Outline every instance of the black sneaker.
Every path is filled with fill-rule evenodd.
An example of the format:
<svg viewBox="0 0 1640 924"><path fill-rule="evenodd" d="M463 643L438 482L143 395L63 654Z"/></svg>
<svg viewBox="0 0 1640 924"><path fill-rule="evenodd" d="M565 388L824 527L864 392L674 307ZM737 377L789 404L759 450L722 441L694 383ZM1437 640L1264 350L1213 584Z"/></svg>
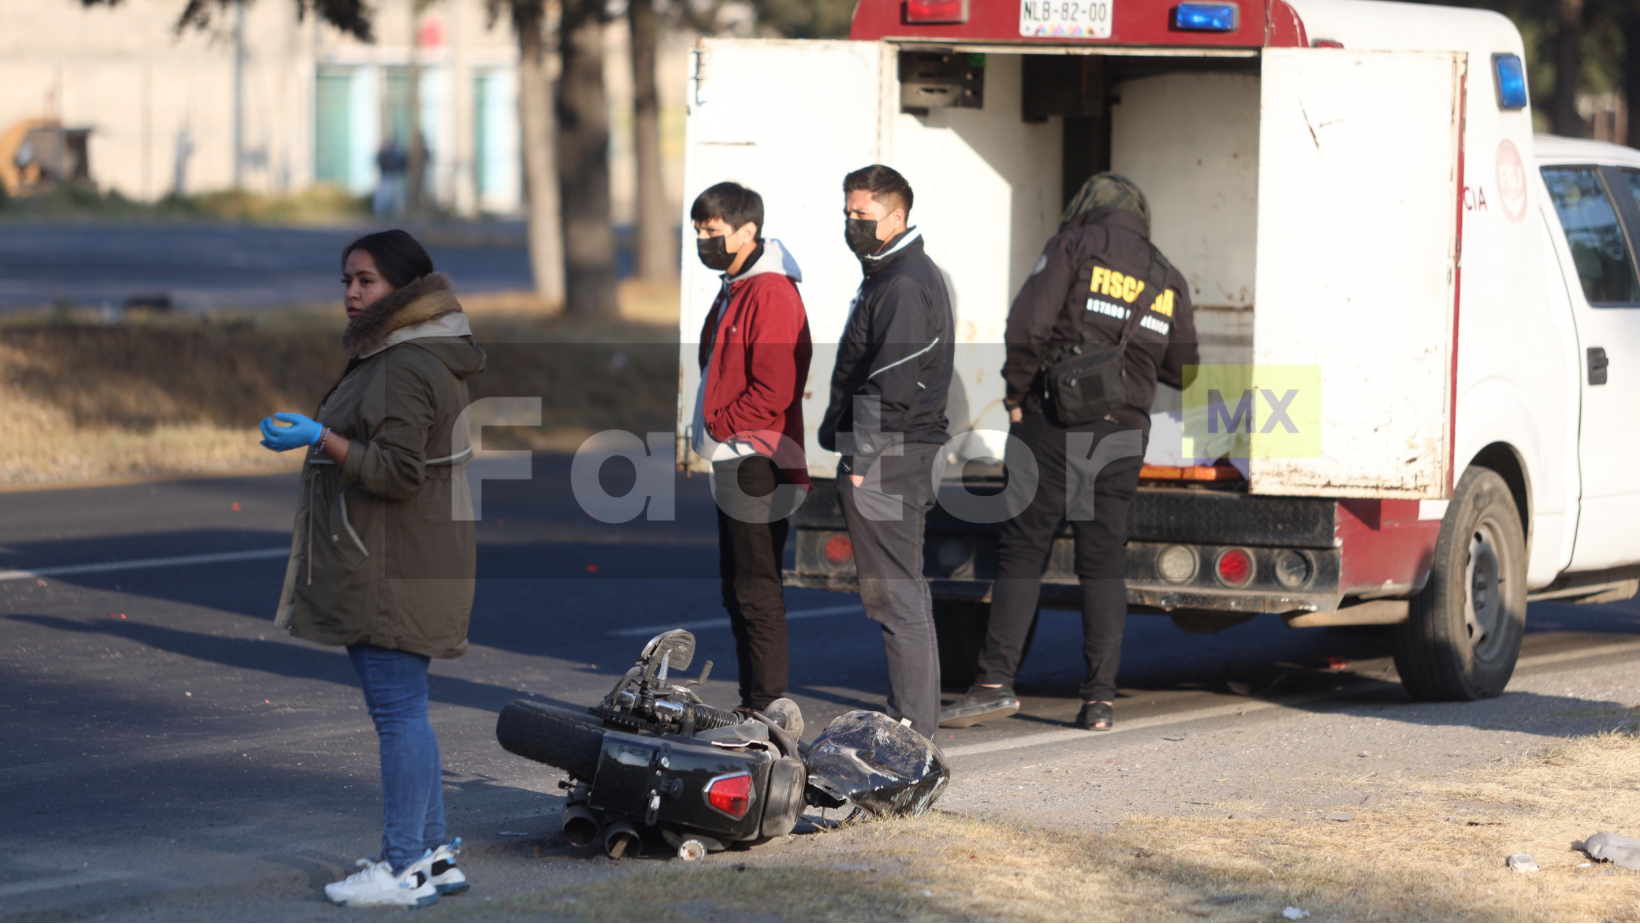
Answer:
<svg viewBox="0 0 1640 924"><path fill-rule="evenodd" d="M975 684L960 698L940 711L940 728L964 728L992 719L1002 718L1016 713L1021 705L1010 686L986 687Z"/></svg>
<svg viewBox="0 0 1640 924"><path fill-rule="evenodd" d="M1110 731L1114 724L1113 707L1110 703L1094 702L1084 704L1076 719L1076 727L1083 729L1097 731Z"/></svg>

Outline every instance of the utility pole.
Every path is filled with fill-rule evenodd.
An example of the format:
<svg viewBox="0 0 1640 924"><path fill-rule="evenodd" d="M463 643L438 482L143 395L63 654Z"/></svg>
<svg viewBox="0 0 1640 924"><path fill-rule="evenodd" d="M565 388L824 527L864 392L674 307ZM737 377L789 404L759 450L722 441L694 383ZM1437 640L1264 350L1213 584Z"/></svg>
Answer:
<svg viewBox="0 0 1640 924"><path fill-rule="evenodd" d="M233 153L232 182L235 189L243 189L244 135L244 126L245 0L237 0L235 7L234 38L234 77Z"/></svg>

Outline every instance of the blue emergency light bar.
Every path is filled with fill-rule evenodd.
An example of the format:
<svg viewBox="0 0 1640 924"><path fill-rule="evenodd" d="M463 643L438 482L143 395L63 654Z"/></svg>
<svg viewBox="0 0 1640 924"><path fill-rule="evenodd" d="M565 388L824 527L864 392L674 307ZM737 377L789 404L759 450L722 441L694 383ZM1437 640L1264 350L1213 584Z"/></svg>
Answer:
<svg viewBox="0 0 1640 924"><path fill-rule="evenodd" d="M1205 32L1233 32L1237 28L1239 9L1235 3L1180 3L1174 10L1172 26L1175 30Z"/></svg>
<svg viewBox="0 0 1640 924"><path fill-rule="evenodd" d="M1493 54L1493 60L1500 108L1506 110L1520 110L1527 106L1528 98L1525 74L1522 61L1516 54Z"/></svg>

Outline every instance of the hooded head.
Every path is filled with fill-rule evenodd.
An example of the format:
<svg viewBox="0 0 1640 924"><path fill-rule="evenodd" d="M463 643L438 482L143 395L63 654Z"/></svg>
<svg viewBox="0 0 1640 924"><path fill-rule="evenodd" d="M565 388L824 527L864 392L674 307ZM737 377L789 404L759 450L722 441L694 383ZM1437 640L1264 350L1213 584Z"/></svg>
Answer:
<svg viewBox="0 0 1640 924"><path fill-rule="evenodd" d="M1149 222L1151 216L1146 198L1141 190L1133 182L1118 174L1107 171L1096 174L1088 179L1067 205L1061 217L1061 224L1067 223L1096 208L1108 207L1119 208L1135 213Z"/></svg>

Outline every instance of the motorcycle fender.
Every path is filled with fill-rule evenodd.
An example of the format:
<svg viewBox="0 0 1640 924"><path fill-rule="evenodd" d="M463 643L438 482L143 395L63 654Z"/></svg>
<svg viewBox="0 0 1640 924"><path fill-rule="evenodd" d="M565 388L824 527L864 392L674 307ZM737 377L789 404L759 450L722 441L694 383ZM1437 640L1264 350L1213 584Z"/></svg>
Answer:
<svg viewBox="0 0 1640 924"><path fill-rule="evenodd" d="M758 838L762 825L771 758L767 753L724 749L678 736L646 736L607 730L588 804L598 810L623 815L639 823L708 832L726 840L748 840ZM709 805L706 788L713 779L740 773L750 774L753 784L747 812L740 818L733 817Z"/></svg>
<svg viewBox="0 0 1640 924"><path fill-rule="evenodd" d="M791 757L782 757L771 762L761 828L761 837L766 838L778 837L789 833L793 830L805 807L805 793L807 782L806 770L802 761Z"/></svg>

